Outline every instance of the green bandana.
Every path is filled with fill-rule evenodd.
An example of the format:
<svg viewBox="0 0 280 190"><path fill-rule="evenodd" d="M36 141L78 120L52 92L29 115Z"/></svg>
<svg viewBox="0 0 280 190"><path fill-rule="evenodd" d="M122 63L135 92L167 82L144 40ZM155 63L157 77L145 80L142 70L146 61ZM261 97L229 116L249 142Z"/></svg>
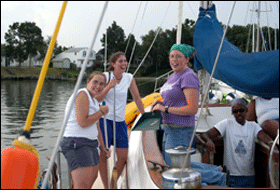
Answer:
<svg viewBox="0 0 280 190"><path fill-rule="evenodd" d="M175 44L171 47L170 52L173 50L177 50L183 53L186 58L191 56L195 50L195 48L189 45L185 44Z"/></svg>

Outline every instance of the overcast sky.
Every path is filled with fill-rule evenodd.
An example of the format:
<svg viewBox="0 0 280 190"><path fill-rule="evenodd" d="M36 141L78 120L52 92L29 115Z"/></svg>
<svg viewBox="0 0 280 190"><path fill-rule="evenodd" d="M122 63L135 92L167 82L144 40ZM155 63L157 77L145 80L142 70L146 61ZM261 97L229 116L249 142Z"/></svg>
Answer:
<svg viewBox="0 0 280 190"><path fill-rule="evenodd" d="M140 36L145 35L151 30L156 30L161 24L169 4L168 1L148 1L145 14L142 20L143 11L147 1L139 2L141 1L111 1L109 4L93 49L97 51L102 48L100 40L108 27L112 25L113 20L117 21L117 25L123 28L126 36L131 32L140 4L141 6L136 24L133 32L140 43ZM90 45L105 2L103 1L70 1L67 5L66 9L57 39L58 44L62 46L87 47ZM8 29L14 22L35 22L37 26L41 28L44 39L48 36L52 36L54 31L63 2L59 1L1 1L1 43L5 43L4 36ZM230 25L243 25L250 24L252 12L248 11L253 9L253 3L246 1L237 1ZM272 12L261 12L261 26L267 26L267 15L268 13L269 26L273 28L279 28L279 2L274 1L272 2L261 2L261 10L270 10L272 7ZM176 27L177 23L178 1L172 1L169 8L166 18L162 26L163 29L171 29ZM224 24L226 24L232 7L233 1L214 1L217 8L217 18ZM187 18L196 20L198 15L199 5L199 1L184 1L183 16L183 21ZM256 15L252 18L256 21ZM142 21L142 27L139 27Z"/></svg>

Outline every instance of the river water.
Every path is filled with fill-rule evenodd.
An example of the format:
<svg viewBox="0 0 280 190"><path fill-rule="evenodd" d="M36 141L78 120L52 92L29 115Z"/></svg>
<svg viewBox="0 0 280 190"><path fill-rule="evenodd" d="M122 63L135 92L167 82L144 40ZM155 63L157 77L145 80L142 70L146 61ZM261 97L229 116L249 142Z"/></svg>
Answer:
<svg viewBox="0 0 280 190"><path fill-rule="evenodd" d="M64 112L65 106L75 87L75 81L45 80L32 124L31 129L31 144L39 150L41 170L48 168L48 161L45 156L51 157L53 149L56 143L57 137L63 122ZM19 134L23 131L35 89L37 84L37 80L1 80L1 148L12 146L13 141L18 138ZM154 82L148 81L136 81L139 90L141 98L153 92L154 86ZM66 160L61 155L62 169L62 188L68 188L68 176ZM85 87L85 81L83 81L81 87ZM131 94L128 95L128 100L131 101Z"/></svg>

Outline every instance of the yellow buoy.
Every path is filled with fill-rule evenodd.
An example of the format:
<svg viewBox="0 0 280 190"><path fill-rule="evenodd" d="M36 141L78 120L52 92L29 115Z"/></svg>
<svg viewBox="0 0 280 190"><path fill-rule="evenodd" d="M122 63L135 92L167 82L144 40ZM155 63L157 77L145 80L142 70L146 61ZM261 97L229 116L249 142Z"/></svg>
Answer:
<svg viewBox="0 0 280 190"><path fill-rule="evenodd" d="M33 189L37 188L39 176L40 168L39 153L35 147L27 143L20 141L16 139L13 143L13 147L8 147L1 150L1 189Z"/></svg>

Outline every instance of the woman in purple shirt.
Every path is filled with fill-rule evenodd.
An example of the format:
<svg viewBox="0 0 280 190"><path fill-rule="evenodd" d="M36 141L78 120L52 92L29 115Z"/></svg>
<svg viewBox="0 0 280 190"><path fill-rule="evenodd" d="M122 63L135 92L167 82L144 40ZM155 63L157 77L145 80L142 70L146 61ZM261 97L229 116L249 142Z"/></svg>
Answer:
<svg viewBox="0 0 280 190"><path fill-rule="evenodd" d="M189 146L190 142L195 126L195 114L197 113L198 109L199 90L200 84L199 79L192 69L188 67L189 60L195 50L195 48L186 44L174 44L171 48L169 58L170 65L174 73L170 75L167 81L163 86L160 91L163 101L155 101L152 105L151 111L161 111L162 115L162 120L164 128L163 145L162 143L163 156L166 164L171 166L170 155L164 151L170 148L174 148L178 146ZM201 173L203 184L210 184L220 186L226 186L226 174L221 172L222 168L218 166L201 163L191 162L191 167Z"/></svg>
<svg viewBox="0 0 280 190"><path fill-rule="evenodd" d="M157 111L161 111L163 119L162 122L165 127L163 141L163 153L164 159L167 165L171 166L170 155L164 151L169 148L173 148L179 146L188 146L194 130L195 120L195 115L198 109L199 90L200 84L199 79L192 69L188 67L189 60L193 53L195 48L186 44L174 44L171 48L169 58L170 65L174 73L170 75L167 81L163 86L160 91L163 101L157 101L153 102L151 110L152 112Z"/></svg>

